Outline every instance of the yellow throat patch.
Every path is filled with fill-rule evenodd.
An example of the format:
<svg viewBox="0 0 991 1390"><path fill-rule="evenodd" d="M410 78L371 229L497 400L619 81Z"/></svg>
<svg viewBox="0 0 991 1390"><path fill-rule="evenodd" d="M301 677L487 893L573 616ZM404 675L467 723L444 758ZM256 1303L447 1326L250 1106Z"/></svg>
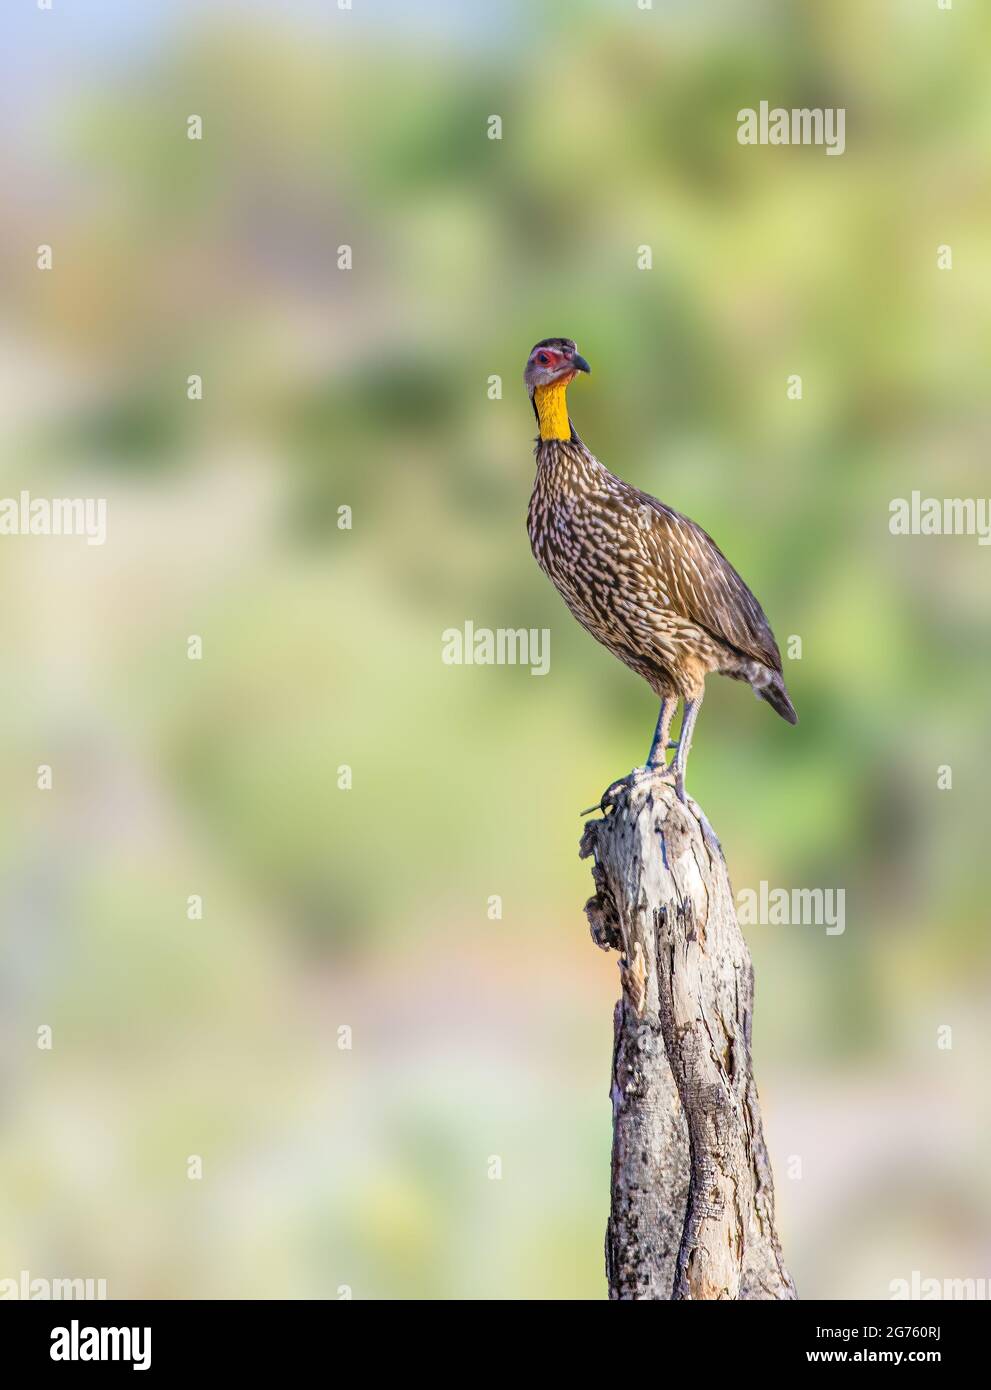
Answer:
<svg viewBox="0 0 991 1390"><path fill-rule="evenodd" d="M541 440L571 440L571 429L566 400L566 389L575 374L572 373L550 384L536 387L534 393L534 400L539 420L540 436Z"/></svg>

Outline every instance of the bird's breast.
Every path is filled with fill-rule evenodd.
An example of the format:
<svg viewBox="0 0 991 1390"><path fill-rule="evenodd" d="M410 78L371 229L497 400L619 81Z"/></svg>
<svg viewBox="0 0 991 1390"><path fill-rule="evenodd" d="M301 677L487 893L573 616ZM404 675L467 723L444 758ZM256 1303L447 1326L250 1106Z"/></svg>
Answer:
<svg viewBox="0 0 991 1390"><path fill-rule="evenodd" d="M708 639L672 607L663 566L658 566L646 542L646 532L632 489L626 489L597 463L593 469L562 466L558 456L554 466L539 468L528 515L528 528L533 554L578 621L598 640L657 689L682 683L679 675L688 655Z"/></svg>
<svg viewBox="0 0 991 1390"><path fill-rule="evenodd" d="M534 556L580 622L607 644L628 642L635 624L635 612L642 587L629 582L638 558L626 532L625 522L608 493L583 479L559 481L537 479L529 510L528 529Z"/></svg>

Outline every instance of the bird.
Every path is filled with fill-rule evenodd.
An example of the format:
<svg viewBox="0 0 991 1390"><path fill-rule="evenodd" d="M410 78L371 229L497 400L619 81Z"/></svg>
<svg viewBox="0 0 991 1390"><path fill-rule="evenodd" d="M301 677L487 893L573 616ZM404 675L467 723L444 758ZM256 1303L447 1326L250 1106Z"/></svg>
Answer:
<svg viewBox="0 0 991 1390"><path fill-rule="evenodd" d="M540 340L529 354L523 378L539 429L535 445L536 473L528 510L527 527L533 555L579 623L624 664L644 679L661 703L647 762L613 786L630 785L643 775L673 782L677 798L687 804L685 777L693 735L709 674L716 673L749 683L755 694L792 725L798 718L785 684L779 647L758 600L712 538L692 520L613 474L586 447L571 422L566 393L575 376L592 372L573 339L557 337ZM684 705L678 741L669 743L670 729L679 701Z"/></svg>

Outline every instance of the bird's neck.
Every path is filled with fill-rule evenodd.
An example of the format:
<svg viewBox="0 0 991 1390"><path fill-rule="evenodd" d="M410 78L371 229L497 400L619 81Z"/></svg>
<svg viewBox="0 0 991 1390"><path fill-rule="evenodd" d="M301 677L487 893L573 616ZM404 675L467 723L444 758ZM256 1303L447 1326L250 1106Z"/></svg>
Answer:
<svg viewBox="0 0 991 1390"><path fill-rule="evenodd" d="M567 387L575 374L572 373L547 385L537 386L534 391L533 399L538 420L541 440L570 440L572 433L566 398Z"/></svg>
<svg viewBox="0 0 991 1390"><path fill-rule="evenodd" d="M586 495L599 491L604 485L604 479L609 476L607 470L590 452L576 434L566 440L539 440L535 450L537 465L535 484L537 490L548 489L559 495L582 491Z"/></svg>

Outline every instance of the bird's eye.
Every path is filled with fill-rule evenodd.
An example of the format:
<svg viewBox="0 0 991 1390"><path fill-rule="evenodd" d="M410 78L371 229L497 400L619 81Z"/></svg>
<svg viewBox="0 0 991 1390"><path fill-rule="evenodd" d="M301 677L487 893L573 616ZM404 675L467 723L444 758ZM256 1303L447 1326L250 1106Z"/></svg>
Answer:
<svg viewBox="0 0 991 1390"><path fill-rule="evenodd" d="M545 364L549 361L547 354L542 352L538 354L538 360L541 364Z"/></svg>

